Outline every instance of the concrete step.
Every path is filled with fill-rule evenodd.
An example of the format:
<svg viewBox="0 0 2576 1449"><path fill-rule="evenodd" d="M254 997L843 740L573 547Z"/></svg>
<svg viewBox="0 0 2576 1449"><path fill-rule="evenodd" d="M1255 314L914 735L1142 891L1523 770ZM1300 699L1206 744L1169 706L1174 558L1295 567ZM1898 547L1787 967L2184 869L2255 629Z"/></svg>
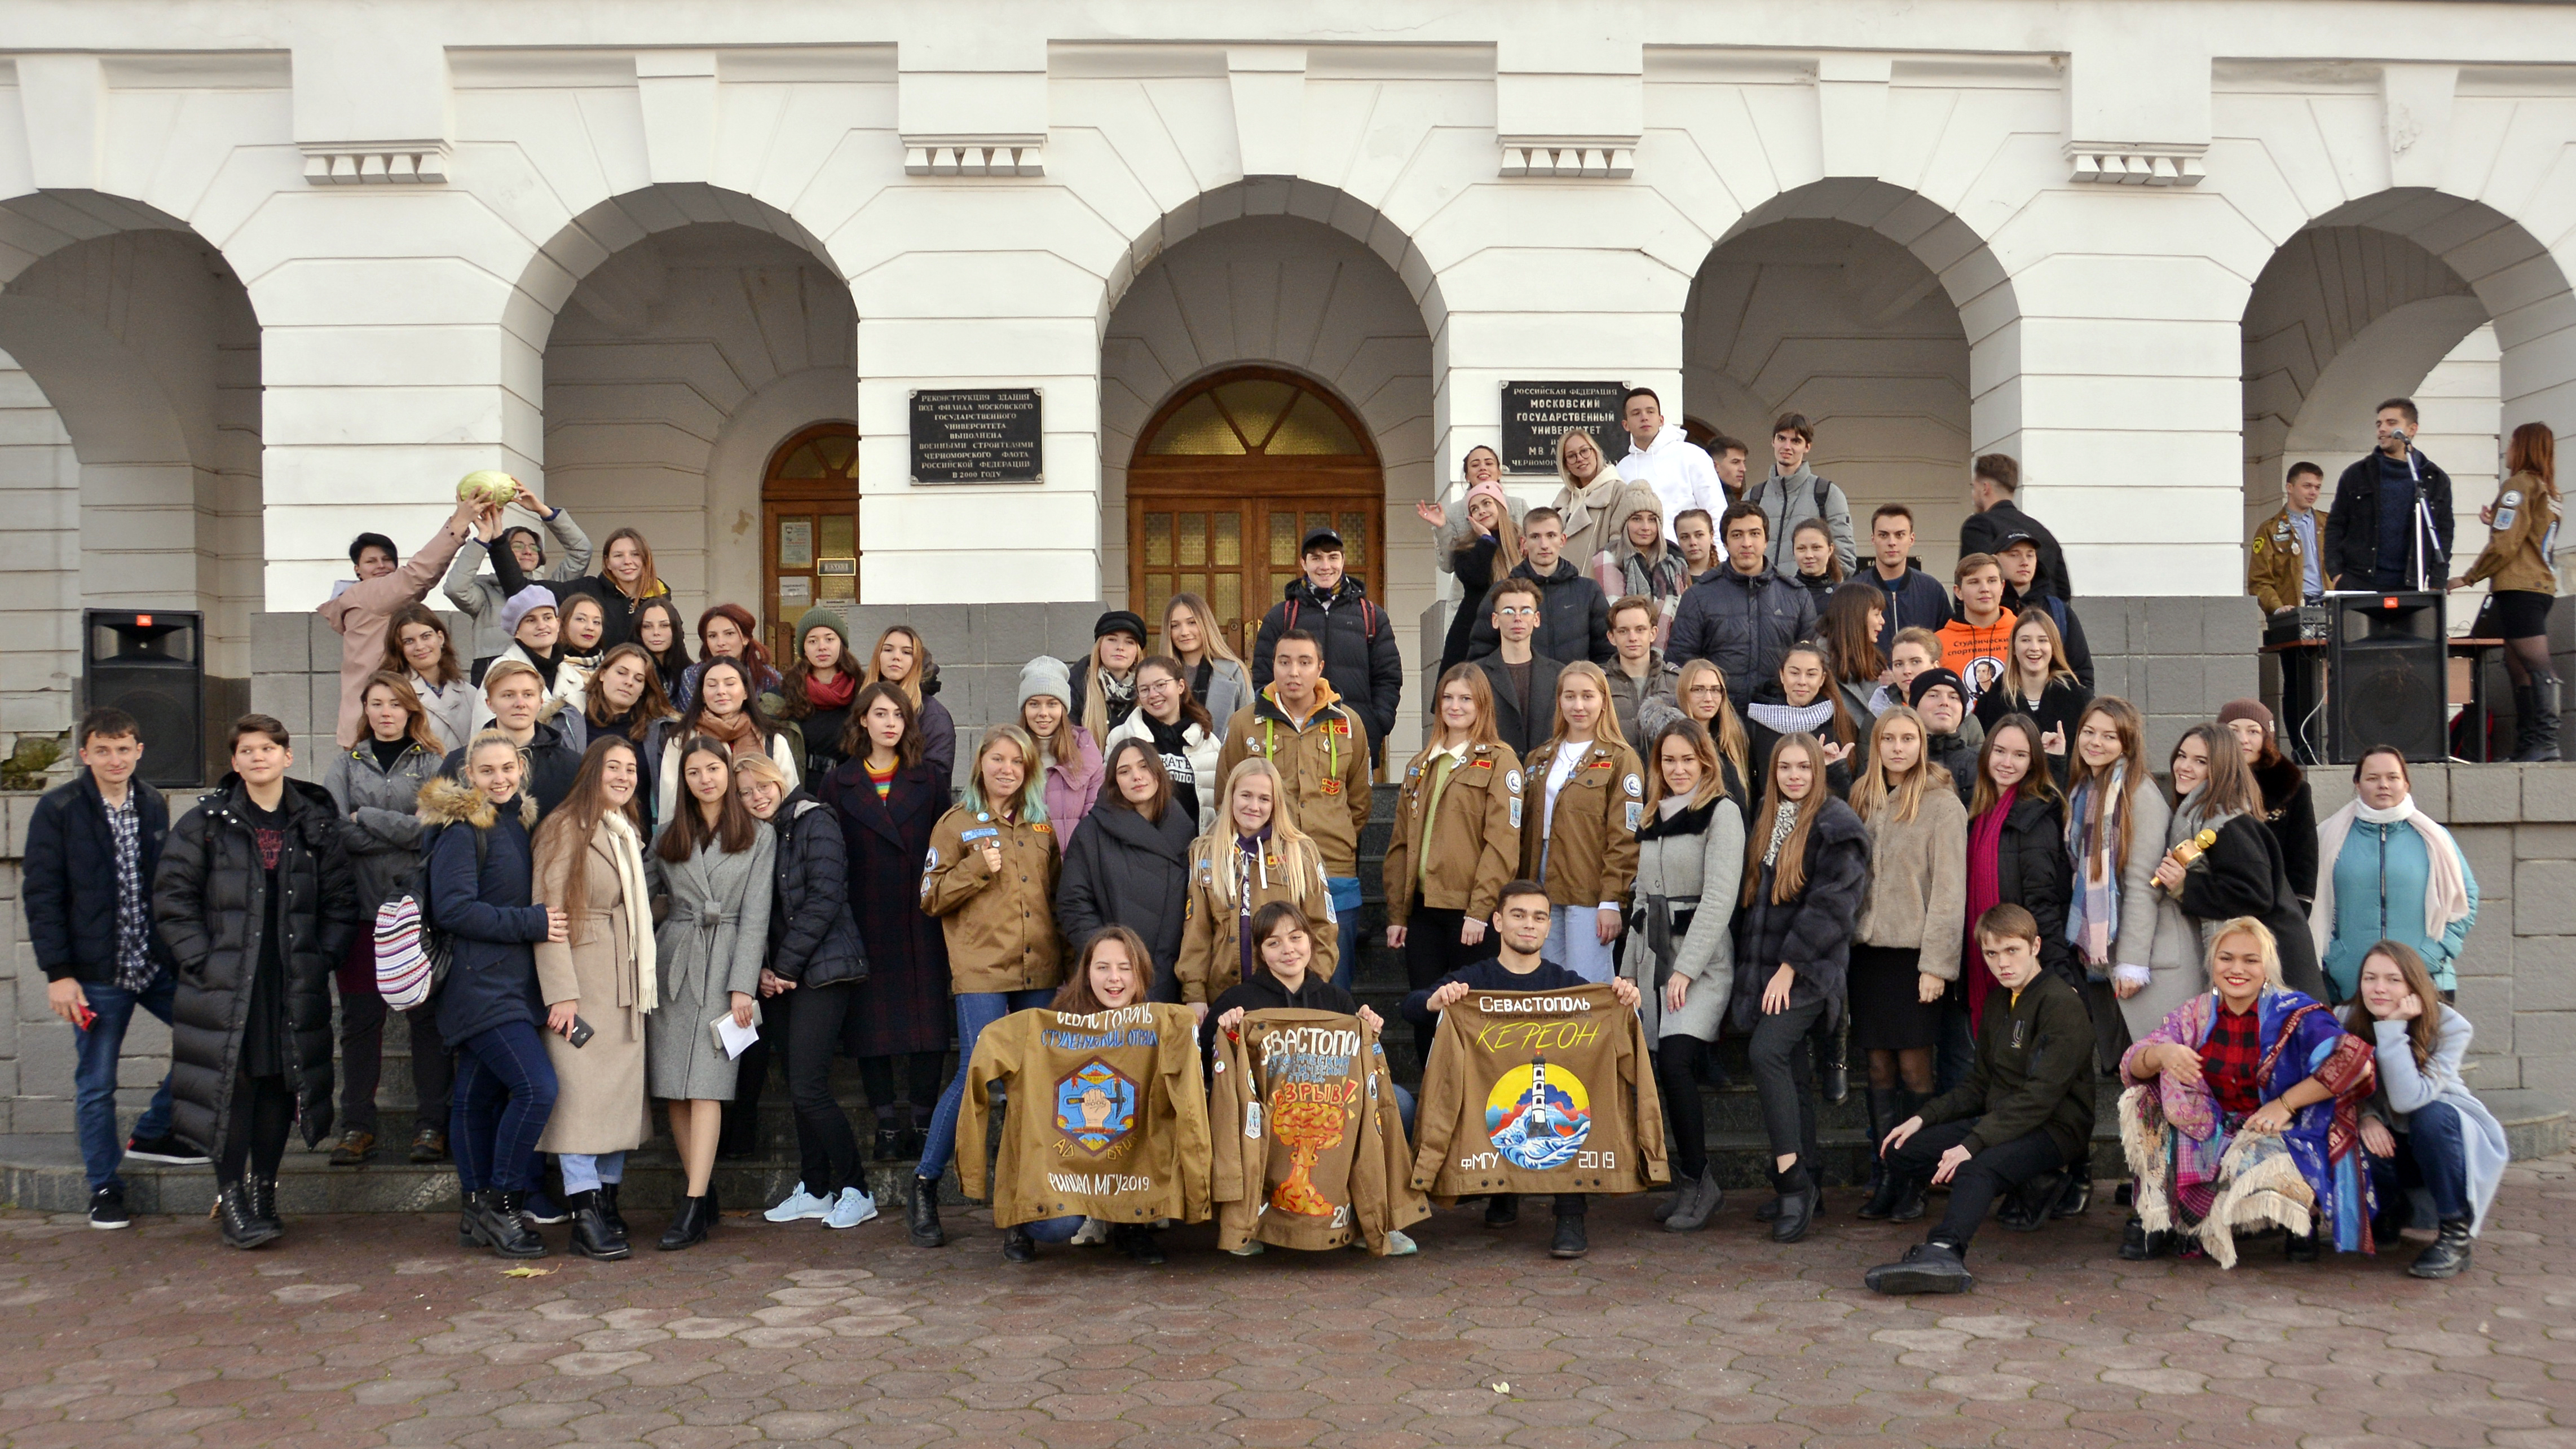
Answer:
<svg viewBox="0 0 2576 1449"><path fill-rule="evenodd" d="M2507 1089L2476 1093L2505 1131L2511 1159L2520 1160L2554 1155L2565 1150L2569 1142L2569 1116L2567 1110L2547 1094L2531 1090Z"/></svg>

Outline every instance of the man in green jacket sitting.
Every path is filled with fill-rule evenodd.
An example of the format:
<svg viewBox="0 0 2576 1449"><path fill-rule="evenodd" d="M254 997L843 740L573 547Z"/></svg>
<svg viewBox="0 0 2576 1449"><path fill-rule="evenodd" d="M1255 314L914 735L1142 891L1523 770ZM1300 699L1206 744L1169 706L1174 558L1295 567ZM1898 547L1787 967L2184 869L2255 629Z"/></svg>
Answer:
<svg viewBox="0 0 2576 1449"><path fill-rule="evenodd" d="M2041 1224L2066 1180L2064 1170L2089 1151L2093 1122L2092 1025L2076 989L2042 968L2040 928L2027 910L2004 903L1985 911L1976 926L1989 969L2002 989L1988 993L1978 1026L1975 1063L1960 1087L1935 1098L1889 1133L1880 1150L1889 1175L1950 1184L1949 1209L1924 1243L1908 1250L1902 1261L1871 1268L1864 1281L1875 1292L1900 1294L1965 1292L1975 1282L1964 1261L1967 1246L1996 1197L2027 1185L2045 1198L2006 1218L2006 1225L2030 1231Z"/></svg>

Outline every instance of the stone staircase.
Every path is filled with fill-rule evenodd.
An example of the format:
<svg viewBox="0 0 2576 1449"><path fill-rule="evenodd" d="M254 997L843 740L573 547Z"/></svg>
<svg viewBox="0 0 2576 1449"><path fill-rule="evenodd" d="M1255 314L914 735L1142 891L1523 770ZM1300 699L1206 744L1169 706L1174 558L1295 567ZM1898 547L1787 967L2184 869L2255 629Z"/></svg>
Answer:
<svg viewBox="0 0 2576 1449"><path fill-rule="evenodd" d="M290 1151L280 1178L281 1207L289 1213L433 1211L457 1206L452 1166L414 1166L405 1159L415 1101L407 1027L399 1016L388 1022L380 1108L383 1139L377 1161L361 1169L327 1167L327 1150ZM1385 910L1379 869L1392 826L1395 788L1381 784L1361 843L1364 904L1354 993L1394 1024L1386 1046L1397 1078L1412 1086L1420 1080L1411 1029L1397 1018L1407 988L1400 954L1384 946ZM1767 1185L1769 1152L1740 1040L1729 1039L1717 1053L1732 1085L1703 1089L1709 1156L1729 1189ZM716 1193L728 1211L765 1206L783 1196L798 1176L792 1114L776 1056L758 1114L758 1150L749 1158L718 1163ZM86 1208L86 1189L73 1140L67 1135L0 1137L0 1196L22 1208L67 1212ZM124 1170L132 1211L201 1215L212 1206L213 1180L207 1168L132 1163ZM2567 1144L2567 1114L2542 1093L2514 1091L2484 1095L2507 1131L2515 1158L2554 1154ZM1867 1120L1857 1074L1848 1102L1821 1108L1820 1129L1828 1184L1862 1181L1867 1169ZM648 1211L670 1206L681 1189L680 1166L665 1134L630 1157L625 1202ZM872 1119L854 1063L845 1059L835 1064L834 1085L866 1144ZM2092 1152L2097 1180L2126 1177L2113 1116L2101 1112ZM898 1216L912 1163L870 1163L871 1183L883 1209ZM961 1202L953 1170L943 1182L943 1198Z"/></svg>

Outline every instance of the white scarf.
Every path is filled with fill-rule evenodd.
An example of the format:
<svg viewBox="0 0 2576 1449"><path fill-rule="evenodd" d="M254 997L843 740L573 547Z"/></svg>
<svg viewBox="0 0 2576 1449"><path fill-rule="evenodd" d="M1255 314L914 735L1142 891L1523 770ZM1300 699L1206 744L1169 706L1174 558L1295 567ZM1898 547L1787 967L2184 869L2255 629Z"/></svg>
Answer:
<svg viewBox="0 0 2576 1449"><path fill-rule="evenodd" d="M2460 853L2448 831L2420 811L2409 793L2395 806L2383 811L2365 806L2358 798L2339 809L2318 827L2320 871L2310 922L2317 949L2322 956L2330 941L2334 922L2334 878L2336 861L2356 821L2382 826L2404 823L2412 826L2424 841L2429 863L2424 909L2424 937L2438 942L2448 925L2468 917L2470 910Z"/></svg>
<svg viewBox="0 0 2576 1449"><path fill-rule="evenodd" d="M602 816L602 824L610 838L609 851L619 878L629 937L637 958L637 1010L649 1015L658 1004L657 949L645 868L638 832L621 814L612 813Z"/></svg>

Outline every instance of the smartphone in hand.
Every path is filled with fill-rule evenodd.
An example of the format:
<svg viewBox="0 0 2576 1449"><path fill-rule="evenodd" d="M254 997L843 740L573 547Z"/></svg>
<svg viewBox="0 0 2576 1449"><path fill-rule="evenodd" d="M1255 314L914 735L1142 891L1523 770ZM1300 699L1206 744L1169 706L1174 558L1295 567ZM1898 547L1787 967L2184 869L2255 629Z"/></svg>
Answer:
<svg viewBox="0 0 2576 1449"><path fill-rule="evenodd" d="M568 1044L577 1049L586 1045L595 1033L593 1027L580 1017L576 1016L572 1029L567 1035Z"/></svg>

